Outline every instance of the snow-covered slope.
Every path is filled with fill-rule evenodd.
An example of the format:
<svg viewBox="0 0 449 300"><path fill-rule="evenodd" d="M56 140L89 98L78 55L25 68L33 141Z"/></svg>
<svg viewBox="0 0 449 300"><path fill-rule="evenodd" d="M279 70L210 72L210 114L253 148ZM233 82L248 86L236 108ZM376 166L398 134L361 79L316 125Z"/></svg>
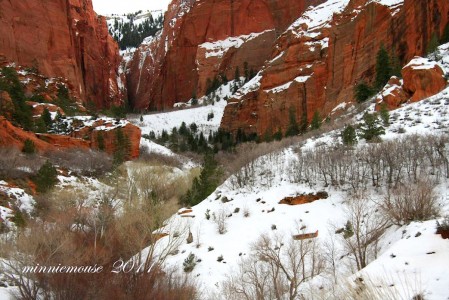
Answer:
<svg viewBox="0 0 449 300"><path fill-rule="evenodd" d="M168 258L167 264L181 269L186 258L193 253L198 261L192 273L206 291L212 296L224 299L223 288L226 278L238 271L239 260L254 256L251 247L263 233L273 237L279 233L287 242L294 234L319 232L317 241L323 245L336 238L335 229L343 227L347 220L348 201L351 197L351 186L328 186L320 178L308 183L295 181L295 173L305 170L298 163L302 155L312 155L318 149L330 149L341 142L340 129L308 140L301 144L261 157L232 176L211 195L186 214L173 216L168 223L182 223L193 234L193 243L183 243L179 248L179 252ZM449 268L449 242L436 235L436 219L423 222L412 222L408 225L390 227L379 241L378 257L359 273L351 267L351 258L340 248L337 268L337 279L340 283L362 277L404 300L421 293L427 299L447 299L449 295ZM382 137L384 145L389 141L401 140L413 134L421 136L440 136L449 133L449 87L438 94L420 102L406 105L391 113L390 125ZM437 179L436 196L440 204L441 215L449 215L449 181L440 175L422 175L429 179ZM278 203L284 198L303 194L316 193L324 190L329 194L329 198L302 205L292 206ZM334 290L327 273L309 282L312 289ZM364 196L378 203L385 197L386 186L374 188L368 185ZM448 54L446 45L439 48L443 63L447 65ZM356 149L362 150L377 146L360 141ZM225 223L225 232L219 233L219 222ZM354 118L354 122L361 122L363 112ZM366 111L374 111L374 103ZM303 289L304 296L311 291ZM367 207L367 214L374 213ZM223 260L217 261L220 256Z"/></svg>
<svg viewBox="0 0 449 300"><path fill-rule="evenodd" d="M218 130L223 115L224 109L227 104L226 99L232 95L231 88L235 81L230 81L226 84L221 86L215 93L215 98L209 99L211 97L204 96L197 100L200 106L191 106L192 99L186 106L182 102L174 107L184 106L188 108L164 113L158 113L143 115L143 121L140 121L140 116L130 116L129 119L135 125L140 127L142 131L142 134L149 134L151 130L157 135L161 134L163 129L170 132L173 127L179 128L184 121L187 126L194 123L198 126L198 131L208 136L210 133ZM210 100L214 100L214 104L205 104L210 102Z"/></svg>

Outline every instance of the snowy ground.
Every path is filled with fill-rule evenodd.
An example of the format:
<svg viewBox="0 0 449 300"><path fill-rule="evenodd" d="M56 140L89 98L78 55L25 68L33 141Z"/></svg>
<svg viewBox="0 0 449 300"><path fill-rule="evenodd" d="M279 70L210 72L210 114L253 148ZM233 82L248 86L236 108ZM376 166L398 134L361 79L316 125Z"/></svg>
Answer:
<svg viewBox="0 0 449 300"><path fill-rule="evenodd" d="M142 134L149 134L151 130L157 135L161 134L163 129L170 132L173 127L179 128L184 121L188 127L192 122L197 124L199 132L203 132L207 137L211 131L217 131L219 127L224 111L224 109L227 103L225 97L229 98L232 94L230 90L234 82L229 80L228 84L222 86L216 91L215 96L218 97L219 101L214 101L215 104L201 105L207 101L207 96L198 99L199 106L195 106L164 113L158 113L143 115L143 122L140 121L140 116L129 116L130 123L131 122L142 129ZM209 120L208 119L209 114L213 114L213 118Z"/></svg>
<svg viewBox="0 0 449 300"><path fill-rule="evenodd" d="M202 288L214 296L220 298L224 280L236 270L240 259L251 256L251 246L262 233L272 234L279 233L287 238L298 232L298 224L310 233L318 231L320 243L325 244L332 234L330 223L342 227L346 222L344 214L348 193L343 190L316 185L312 188L308 185L293 183L287 174L288 166L296 159L292 148L288 148L275 155L268 155L257 160L263 160L262 167L255 172L257 177L255 181L240 188L236 186L231 177L211 195L201 203L193 207L192 212L185 215L174 215L168 224L182 224L192 232L194 241L190 245L185 242L179 247L179 253L169 257L166 264L182 269L184 260L192 253L200 260L193 271L193 275L200 283ZM422 293L426 299L449 299L449 242L436 235L436 219L423 222L413 222L402 227L392 226L381 239L379 256L359 273L350 272L344 258L339 266L340 280L351 279L362 276L382 288L391 290L395 295L410 299L417 293ZM438 94L420 102L406 105L390 113L390 125L382 137L383 141L394 140L413 134L428 135L449 133L449 87ZM303 205L293 206L278 204L281 199L288 196L321 191L327 191L330 198ZM302 149L311 149L318 145L330 145L340 142L340 131L334 131L319 137L310 139L302 145ZM437 188L437 196L441 204L442 215L449 214L449 182L443 179ZM226 215L226 233L219 234L215 220L222 214ZM443 57L440 63L447 67L446 60L448 56L449 45L440 47L440 53ZM381 197L383 192L375 189L369 191L369 197L375 199ZM354 124L361 121L363 112L354 118ZM359 141L359 148L367 144L363 141ZM268 168L273 173L269 176L265 175ZM218 256L223 256L223 262L217 262ZM374 103L366 111L374 111ZM221 200L225 197L230 201L225 203ZM205 218L207 214L211 215L210 219ZM249 216L245 217L245 212L249 212ZM276 230L272 229L275 224Z"/></svg>

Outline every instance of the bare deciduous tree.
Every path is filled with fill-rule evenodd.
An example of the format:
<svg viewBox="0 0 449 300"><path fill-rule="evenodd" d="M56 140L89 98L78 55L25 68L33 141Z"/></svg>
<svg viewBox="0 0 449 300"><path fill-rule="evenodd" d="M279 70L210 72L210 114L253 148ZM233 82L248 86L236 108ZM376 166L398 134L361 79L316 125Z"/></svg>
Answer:
<svg viewBox="0 0 449 300"><path fill-rule="evenodd" d="M434 190L435 184L428 180L426 181L419 181L415 184L401 185L394 189L389 189L381 204L382 209L394 224L401 226L413 221L423 221L438 216L439 212L438 198L436 196Z"/></svg>
<svg viewBox="0 0 449 300"><path fill-rule="evenodd" d="M378 210L371 201L361 194L356 194L348 202L348 206L346 210L346 216L351 227L351 234L346 233L342 238L344 249L348 252L355 262L357 270L360 270L367 266L367 264L377 257L379 240L384 233L389 223L388 219L382 214Z"/></svg>
<svg viewBox="0 0 449 300"><path fill-rule="evenodd" d="M235 275L231 275L225 284L226 297L229 299L258 299L288 299L292 300L298 298L301 285L322 272L324 268L324 261L320 252L320 249L315 239L302 240L296 241L290 238L284 244L284 239L279 235L275 235L272 239L267 235L262 235L258 241L253 245L252 249L254 256L248 259L242 260L239 265L239 270Z"/></svg>

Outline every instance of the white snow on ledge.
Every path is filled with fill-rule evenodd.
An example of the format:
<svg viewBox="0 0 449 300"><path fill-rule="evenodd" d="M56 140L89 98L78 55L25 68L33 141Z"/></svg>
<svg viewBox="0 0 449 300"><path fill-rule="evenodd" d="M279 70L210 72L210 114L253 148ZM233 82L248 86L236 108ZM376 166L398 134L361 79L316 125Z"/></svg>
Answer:
<svg viewBox="0 0 449 300"><path fill-rule="evenodd" d="M411 67L414 69L422 69L424 70L428 69L432 69L439 65L437 62L429 60L430 59L419 57L420 56L416 56L403 68Z"/></svg>
<svg viewBox="0 0 449 300"><path fill-rule="evenodd" d="M203 48L207 50L206 54L206 58L213 57L221 57L231 48L239 48L242 44L255 38L266 33L274 30L264 30L266 31L256 33L252 33L248 35L243 35L235 37L230 37L226 39L213 42L207 42L200 45L199 44L199 48Z"/></svg>

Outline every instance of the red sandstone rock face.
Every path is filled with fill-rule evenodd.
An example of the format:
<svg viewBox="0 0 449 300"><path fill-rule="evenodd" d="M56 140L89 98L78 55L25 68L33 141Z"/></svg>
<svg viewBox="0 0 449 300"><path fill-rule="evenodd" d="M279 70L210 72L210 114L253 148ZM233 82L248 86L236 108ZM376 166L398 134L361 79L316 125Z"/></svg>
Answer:
<svg viewBox="0 0 449 300"><path fill-rule="evenodd" d="M85 126L69 135L41 134L36 134L28 132L14 126L7 120L0 115L0 147L16 147L22 150L25 140L29 139L33 141L36 147L37 151L42 152L74 148L99 150L98 135L102 132L104 143L104 151L111 155L116 151L116 136L117 130L122 130L125 135L129 138L130 146L130 158L133 159L139 157L139 152L141 133L140 128L128 123L121 126L117 126L113 123L100 120L89 126Z"/></svg>
<svg viewBox="0 0 449 300"><path fill-rule="evenodd" d="M376 109L378 112L381 108L381 104L385 104L388 110L393 110L400 107L400 106L408 101L410 97L403 89L402 82L398 77L392 77L376 99Z"/></svg>
<svg viewBox="0 0 449 300"><path fill-rule="evenodd" d="M361 79L371 83L374 79L376 54L382 43L389 52L395 52L400 62L405 63L415 56L423 54L433 32L441 34L445 26L449 21L449 2L445 0L405 0L403 5L388 7L375 2L359 0L352 1L322 25L309 28L310 21L314 15L322 17L322 13L312 14L302 22L297 22L278 39L271 60L264 66L258 81L253 84L255 88L244 87L234 99L230 99L221 123L223 129L234 133L240 128L249 133L256 133L260 136L281 131L285 132L289 122L289 112L292 108L296 113L297 121L306 120L310 121L315 111L319 111L321 116L325 117L340 103L354 101L353 88ZM436 88L425 85L435 92ZM325 5L335 1L328 1Z"/></svg>
<svg viewBox="0 0 449 300"><path fill-rule="evenodd" d="M403 80L400 80L396 77L392 77L388 83L381 92L376 100L376 109L379 110L382 103L386 104L388 109L391 110L398 108L400 105L409 101L416 102L434 95L443 90L447 85L443 70L436 62L420 57L416 57L406 65L402 70L402 74Z"/></svg>
<svg viewBox="0 0 449 300"><path fill-rule="evenodd" d="M411 100L412 102L416 102L434 95L443 90L446 86L446 80L444 77L444 72L439 65L424 58L416 57L402 70L402 75L404 79L404 85L403 87L405 91L412 95Z"/></svg>
<svg viewBox="0 0 449 300"><path fill-rule="evenodd" d="M172 2L165 16L164 28L160 36L143 45L138 49L129 65L128 78L128 95L132 106L138 109L154 108L159 109L170 107L176 102L189 100L193 95L202 96L205 92L207 78L211 79L219 73L225 73L229 79L233 78L235 68L239 66L241 73L245 60L249 67L258 70L271 53L271 47L277 35L284 30L310 5L323 2L325 0L299 0L291 1L269 0L227 0L207 1L177 0ZM232 47L221 56L208 56L204 48L199 46L207 42L212 43L229 38L264 32L237 47Z"/></svg>
<svg viewBox="0 0 449 300"><path fill-rule="evenodd" d="M97 16L93 10L91 0L62 0L46 1L23 0L19 1L0 1L0 62L14 62L20 65L38 68L39 72L48 77L63 77L67 79L72 92L85 102L92 101L99 107L109 107L112 103L119 104L123 102L125 90L119 88L118 79L118 70L121 59L118 53L118 46L109 35L105 19ZM120 79L123 83L125 79L122 75Z"/></svg>

